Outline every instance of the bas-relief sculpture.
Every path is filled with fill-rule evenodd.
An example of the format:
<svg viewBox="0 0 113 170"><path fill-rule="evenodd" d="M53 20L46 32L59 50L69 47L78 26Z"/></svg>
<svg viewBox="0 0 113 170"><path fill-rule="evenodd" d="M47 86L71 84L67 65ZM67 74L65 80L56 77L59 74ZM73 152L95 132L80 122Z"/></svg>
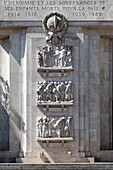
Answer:
<svg viewBox="0 0 113 170"><path fill-rule="evenodd" d="M54 12L56 13L51 13L44 18L43 23L43 27L46 34L46 43L50 45L57 45L62 43L63 41L64 34L66 33L67 29L67 22L66 18L62 15L58 13Z"/></svg>
<svg viewBox="0 0 113 170"><path fill-rule="evenodd" d="M43 21L43 27L46 34L45 44L47 45L43 46L45 47L39 46L36 52L38 73L42 69L48 70L46 69L48 69L52 70L52 74L55 71L59 72L63 69L71 70L72 68L72 51L73 47L65 44L63 41L67 28L67 21L65 17L60 14L56 13L52 13L49 15L47 15ZM39 108L41 104L44 109L46 105L46 107L50 105L51 105L51 109L52 111L52 107L57 107L56 111L57 110L62 111L62 109L60 109L60 105L68 105L73 104L73 88L72 81L54 81L51 80L47 81L38 81L37 84L37 105ZM49 117L46 116L38 118L37 123L37 132L38 140L42 140L43 141L49 139L49 140L53 138L54 140L58 140L60 138L67 138L65 139L71 138L72 140L72 116L65 116L65 113L63 117L55 116L53 111L53 116ZM45 114L47 114L48 110L47 108Z"/></svg>
<svg viewBox="0 0 113 170"><path fill-rule="evenodd" d="M102 119L108 119L111 115L107 112L109 115L100 115L99 111L103 111L102 107L105 100L101 103L101 96L99 93L99 103L94 104L97 98L98 88L94 89L93 85L95 80L90 79L92 75L104 77L103 84L99 83L99 87L104 84L106 87L102 88L101 92L106 90L106 97L108 92L105 88L108 88L108 76L102 71L107 67L103 68L104 62L106 56L111 61L110 56L107 50L110 45L108 45L108 38L111 41L113 33L111 29L112 28L112 24L108 22L98 22L90 23L89 28L87 23L76 22L76 14L82 15L83 11L70 11L71 5L68 10L63 11L67 16L72 12L74 14L72 19L69 15L70 20L70 28L68 33L65 38L66 31L68 27L66 18L60 14L56 13L52 13L46 16L43 22L43 27L45 30L45 41L43 36L39 43L33 44L36 40L40 39L42 32L40 28L40 18L36 18L36 22L30 28L31 20L23 26L19 23L19 28L18 26L18 22L12 23L1 23L1 29L6 28L1 37L4 39L4 35L8 37L7 43L5 39L4 41L3 47L8 46L9 41L11 46L3 49L11 48L7 52L11 54L10 56L11 68L10 76L12 88L11 89L11 102L16 106L15 113L11 112L11 116L10 139L10 145L11 149L8 153L13 155L21 149L28 148L23 152L38 152L43 151L55 162L60 161L56 158L61 157L62 161L69 162L83 161L82 157L94 156L93 152L99 156L103 153L98 149L102 149L101 144L107 141L104 137L101 138L102 129L105 125L105 121ZM0 100L3 107L8 111L9 109L9 87L7 82L0 79ZM66 69L67 76L65 77L57 76L52 78L49 76L42 74L41 69L47 69L51 68L53 73L60 72L60 70ZM68 138L74 138L74 141L66 145L63 149L65 153L62 153L62 147L61 151L58 143L54 141L61 138L61 139ZM38 138L38 141L46 139L54 139L51 147L47 150L44 148L44 144L42 145L36 143ZM77 99L77 107L74 104L69 107L65 106L66 111L62 110L62 106L57 105L65 102L67 104L70 102L75 103ZM76 44L75 41L67 41L70 39L69 35L74 36L77 32L79 39ZM85 8L91 8L90 13L97 14L96 10L92 12L92 8L96 8L96 5L90 3L91 6L85 5ZM96 69L91 69L98 61L101 57L98 75ZM37 103L43 103L46 104L54 103L54 105L49 106L49 110L45 109L46 105L38 106ZM28 51L25 53L30 55L21 56L24 50L24 41L29 44L25 47ZM16 95L12 93L16 90L19 90L19 100L14 102ZM34 65L34 54L37 59L37 73ZM34 158L31 153L27 153L31 163ZM15 146L19 145L19 149L15 149L14 153L12 152L14 147L12 145L16 142ZM71 156L67 160L66 156L67 150L65 149L69 149L68 152ZM13 126L20 123L22 121L22 128ZM107 151L109 144L104 152L108 158L109 154ZM81 76L82 72L88 70L84 77ZM51 153L55 153L54 149L58 150L54 158ZM37 92L37 102L33 101ZM107 132L106 133L111 133L110 124ZM23 125L27 127L27 131L23 131ZM85 87L82 87L82 91L80 91L81 85L85 84ZM17 74L21 78L15 79L15 78ZM20 92L24 86L25 91ZM110 148L110 155L112 152L112 148ZM107 23L110 27L110 33L107 24ZM12 12L7 10L7 14ZM79 20L83 16L78 16ZM14 30L17 26L19 30ZM83 19L88 17L86 14ZM29 37L25 36L28 32ZM34 91L33 87L37 84ZM102 49L99 49L103 43ZM18 70L15 64L18 64ZM46 1L50 3L54 1ZM15 55L17 51L19 55ZM101 72L105 75L101 76ZM107 138L111 138L108 134ZM13 157L9 157L10 161ZM106 11L106 6L103 6ZM31 76L28 75L31 71ZM94 114L97 119L94 119ZM108 140L109 143L113 140ZM77 50L75 57L75 50ZM76 63L72 64L74 60ZM78 68L71 69L71 68L76 67ZM40 79L35 80L36 77ZM33 95L30 94L32 90ZM78 153L80 158L78 160ZM38 157L36 161L40 160ZM104 30L105 26L107 31ZM35 74L34 78L31 77ZM36 120L40 115L41 117ZM90 15L90 21L92 18ZM102 23L102 29L100 26ZM5 26L9 24L9 27ZM26 25L26 29L24 29L25 25ZM92 38L92 34L95 36ZM23 36L20 39L19 36ZM88 62L90 58L91 62ZM70 68L71 72L68 72ZM74 79L76 75L77 79ZM77 85L73 87L75 83ZM91 94L89 95L89 89ZM72 95L76 92L76 95ZM89 104L91 108L89 110ZM66 1L61 1L65 3ZM35 55L33 52L34 49ZM97 118L101 117L101 119Z"/></svg>
<svg viewBox="0 0 113 170"><path fill-rule="evenodd" d="M8 81L5 81L1 76L0 78L0 100L1 104L7 112L8 113L9 113L10 101L9 95L10 97L9 88Z"/></svg>
<svg viewBox="0 0 113 170"><path fill-rule="evenodd" d="M65 117L67 116L57 117L59 116L53 117L47 117L46 116L38 118L37 123L37 135L38 139L43 138L67 138L72 137L72 118L71 116Z"/></svg>
<svg viewBox="0 0 113 170"><path fill-rule="evenodd" d="M50 46L40 47L37 51L37 66L38 68L43 67L53 67L53 71L55 67L56 68L72 68L72 46L65 46L61 45L63 46Z"/></svg>
<svg viewBox="0 0 113 170"><path fill-rule="evenodd" d="M72 87L72 83L71 81L59 82L54 82L50 81L52 82L38 82L37 85L37 102L45 102L43 103L50 102L48 103L53 102L73 102L73 96Z"/></svg>
<svg viewBox="0 0 113 170"><path fill-rule="evenodd" d="M42 24L43 24L43 28L45 32L46 37L45 42L46 45L43 47L38 47L38 49L36 53L37 59L37 66L38 70L44 69L45 67L45 70L50 69L56 70L58 67L58 71L60 69L72 69L72 46L63 45L66 43L64 43L62 44L64 37L65 34L67 29L67 22L66 18L62 15L58 13L55 12L50 14L45 17Z"/></svg>

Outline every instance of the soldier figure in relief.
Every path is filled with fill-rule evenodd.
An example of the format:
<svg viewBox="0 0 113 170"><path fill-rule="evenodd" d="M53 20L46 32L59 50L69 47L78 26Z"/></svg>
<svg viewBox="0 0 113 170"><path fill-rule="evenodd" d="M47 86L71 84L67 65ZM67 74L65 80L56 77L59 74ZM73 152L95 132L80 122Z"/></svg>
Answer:
<svg viewBox="0 0 113 170"><path fill-rule="evenodd" d="M61 49L59 53L59 67L64 67L64 64L66 60L66 54L67 56L66 52L66 48L65 50L64 46L61 46Z"/></svg>
<svg viewBox="0 0 113 170"><path fill-rule="evenodd" d="M70 136L71 134L71 123L72 117L69 116L66 121L65 124L64 131L66 136Z"/></svg>
<svg viewBox="0 0 113 170"><path fill-rule="evenodd" d="M46 116L44 117L43 118L42 131L42 137L44 138L48 137L48 118Z"/></svg>
<svg viewBox="0 0 113 170"><path fill-rule="evenodd" d="M56 131L57 137L60 138L62 136L61 131L62 131L61 126L62 128L61 124L62 126L62 121L66 120L65 119L65 117L61 117L61 118L57 120L54 126L54 127Z"/></svg>
<svg viewBox="0 0 113 170"><path fill-rule="evenodd" d="M66 87L65 92L65 101L71 101L73 97L72 92L72 83L73 82L69 81Z"/></svg>
<svg viewBox="0 0 113 170"><path fill-rule="evenodd" d="M46 45L43 49L43 66L46 67L48 66L48 59L49 55L48 48Z"/></svg>
<svg viewBox="0 0 113 170"><path fill-rule="evenodd" d="M44 66L43 65L43 57L41 52L39 50L37 53L37 63L38 67Z"/></svg>
<svg viewBox="0 0 113 170"><path fill-rule="evenodd" d="M44 119L40 118L37 120L37 129L38 137L42 137L42 126L43 122L41 121Z"/></svg>
<svg viewBox="0 0 113 170"><path fill-rule="evenodd" d="M65 66L71 66L72 64L72 56L71 52L72 54L70 47L68 47L67 51L67 55L65 63Z"/></svg>
<svg viewBox="0 0 113 170"><path fill-rule="evenodd" d="M62 81L60 84L58 84L56 88L59 94L60 94L59 99L60 101L64 101L65 99L65 85Z"/></svg>
<svg viewBox="0 0 113 170"><path fill-rule="evenodd" d="M43 99L43 88L42 90L43 85L42 82L38 82L37 89L37 99L40 103Z"/></svg>
<svg viewBox="0 0 113 170"><path fill-rule="evenodd" d="M54 124L56 123L57 119L56 117L52 118L48 123L48 129L49 137L52 137L53 133L54 131L55 133Z"/></svg>
<svg viewBox="0 0 113 170"><path fill-rule="evenodd" d="M56 88L53 88L53 90L54 98L55 102L59 102L60 98L60 95Z"/></svg>
<svg viewBox="0 0 113 170"><path fill-rule="evenodd" d="M52 82L50 82L46 87L44 91L45 93L46 91L47 97L47 101L51 102L53 99L53 91L54 83Z"/></svg>
<svg viewBox="0 0 113 170"><path fill-rule="evenodd" d="M56 47L55 52L55 54L53 55L55 59L54 60L54 67L58 67L59 65L59 53L60 55L59 49L60 48Z"/></svg>

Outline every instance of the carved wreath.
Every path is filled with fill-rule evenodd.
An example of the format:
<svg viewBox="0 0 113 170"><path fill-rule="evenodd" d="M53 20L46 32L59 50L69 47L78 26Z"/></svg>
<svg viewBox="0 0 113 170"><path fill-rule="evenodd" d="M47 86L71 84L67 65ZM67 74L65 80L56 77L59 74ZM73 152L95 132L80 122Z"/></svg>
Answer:
<svg viewBox="0 0 113 170"><path fill-rule="evenodd" d="M65 33L67 29L67 22L66 18L62 15L58 13L54 12L55 13L51 13L45 17L42 24L43 28L46 33L47 38L46 38L48 43L54 43L52 44L59 43L62 39L62 38Z"/></svg>
<svg viewBox="0 0 113 170"><path fill-rule="evenodd" d="M43 27L46 32L50 31L55 33L58 32L64 31L64 33L67 29L67 22L66 18L62 15L58 13L54 12L56 13L51 13L44 18L43 23Z"/></svg>

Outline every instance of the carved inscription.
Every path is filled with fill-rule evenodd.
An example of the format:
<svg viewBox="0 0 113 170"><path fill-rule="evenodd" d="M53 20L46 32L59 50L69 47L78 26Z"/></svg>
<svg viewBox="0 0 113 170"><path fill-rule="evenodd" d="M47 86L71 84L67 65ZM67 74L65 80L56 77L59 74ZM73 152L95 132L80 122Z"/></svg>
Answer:
<svg viewBox="0 0 113 170"><path fill-rule="evenodd" d="M72 118L71 116L65 117L66 116L59 117L55 116L57 117L47 117L46 116L38 118L37 123L37 134L38 138L61 138L68 137L66 138L72 137Z"/></svg>
<svg viewBox="0 0 113 170"><path fill-rule="evenodd" d="M41 1L37 0L1 0L0 3L0 10L1 12L0 19L5 20L36 20L36 21L41 19L42 20L47 13L54 12L54 11L57 12L61 13L69 20L94 20L105 20L105 16L107 16L107 19L111 19L112 21L113 3L111 0L90 0L92 1L86 0L80 0L82 1L76 0L72 0L74 1L68 0L62 0L64 1L58 0L45 0Z"/></svg>

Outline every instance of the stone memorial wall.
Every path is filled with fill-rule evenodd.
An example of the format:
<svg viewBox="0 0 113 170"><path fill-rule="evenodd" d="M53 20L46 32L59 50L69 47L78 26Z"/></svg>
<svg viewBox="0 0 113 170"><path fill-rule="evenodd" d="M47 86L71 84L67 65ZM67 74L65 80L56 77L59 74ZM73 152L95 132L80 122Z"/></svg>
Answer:
<svg viewBox="0 0 113 170"><path fill-rule="evenodd" d="M87 0L81 1L75 0L71 1L61 0L45 1L31 0L1 0L0 3L0 132L1 136L0 141L0 162L37 163L67 163L88 162L93 163L97 161L113 161L113 135L112 131L113 127L113 114L112 109L113 97L112 93L113 75L112 61L113 51L113 2L110 0Z"/></svg>

